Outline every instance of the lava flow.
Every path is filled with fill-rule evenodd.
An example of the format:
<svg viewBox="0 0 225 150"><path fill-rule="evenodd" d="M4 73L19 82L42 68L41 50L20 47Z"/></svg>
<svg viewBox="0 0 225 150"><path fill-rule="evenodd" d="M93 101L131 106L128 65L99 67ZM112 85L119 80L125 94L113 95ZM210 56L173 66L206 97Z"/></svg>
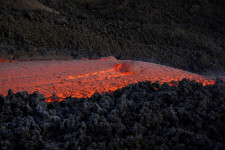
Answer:
<svg viewBox="0 0 225 150"><path fill-rule="evenodd" d="M0 57L0 63L13 62L23 62L25 60L11 60Z"/></svg>
<svg viewBox="0 0 225 150"><path fill-rule="evenodd" d="M203 83L203 85L214 84L215 80L210 80L202 76L188 72L157 64L144 62L124 60L117 60L111 56L109 59L91 60L80 60L58 61L36 61L22 62L0 63L0 93L6 96L9 89L11 89L15 92L22 91L27 91L30 93L37 91L47 97L46 102L51 102L56 100L60 101L69 96L83 98L91 97L96 92L100 93L107 92L112 92L118 89L126 86L130 84L148 80L154 82L158 81L162 83L166 82L172 84L185 78Z"/></svg>

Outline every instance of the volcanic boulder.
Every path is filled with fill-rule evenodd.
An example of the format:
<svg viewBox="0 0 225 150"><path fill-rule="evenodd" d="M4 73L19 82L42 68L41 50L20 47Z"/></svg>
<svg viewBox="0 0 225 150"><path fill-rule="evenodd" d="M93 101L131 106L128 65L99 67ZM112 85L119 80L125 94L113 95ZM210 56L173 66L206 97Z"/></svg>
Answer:
<svg viewBox="0 0 225 150"><path fill-rule="evenodd" d="M139 65L137 61L127 60L129 61L125 61L120 64L118 68L118 71L122 73L124 73L127 74L125 73L132 74L139 73L141 71L141 67Z"/></svg>

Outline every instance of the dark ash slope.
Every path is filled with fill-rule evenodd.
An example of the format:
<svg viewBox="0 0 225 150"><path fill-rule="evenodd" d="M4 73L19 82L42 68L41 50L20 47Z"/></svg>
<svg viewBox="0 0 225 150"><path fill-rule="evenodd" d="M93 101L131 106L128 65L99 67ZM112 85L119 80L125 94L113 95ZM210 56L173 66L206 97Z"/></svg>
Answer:
<svg viewBox="0 0 225 150"><path fill-rule="evenodd" d="M153 149L157 150L166 149L180 150L184 149L197 150L220 150L225 149L225 83L219 80L215 85L202 87L202 84L197 83L186 80L182 80L179 84L178 88L170 86L166 84L161 85L156 83L151 84L149 82L134 84L128 86L111 94L95 94L89 99L78 99L68 98L60 103L57 102L45 104L43 96L36 93L29 95L26 92L14 94L10 90L7 97L0 96L0 149L4 150L17 149L44 149L48 150L69 149L133 149Z"/></svg>
<svg viewBox="0 0 225 150"><path fill-rule="evenodd" d="M46 58L48 54L53 58L68 58L72 55L74 58L87 57L99 57L112 55L120 59L130 59L150 61L165 64L194 72L200 73L209 71L225 71L225 0L156 0L64 0L38 0L50 9L57 10L60 14L50 12L45 9L36 9L38 6L25 3L27 1L35 1L33 0L1 0L0 11L0 56L5 56L12 59L38 59L40 55Z"/></svg>

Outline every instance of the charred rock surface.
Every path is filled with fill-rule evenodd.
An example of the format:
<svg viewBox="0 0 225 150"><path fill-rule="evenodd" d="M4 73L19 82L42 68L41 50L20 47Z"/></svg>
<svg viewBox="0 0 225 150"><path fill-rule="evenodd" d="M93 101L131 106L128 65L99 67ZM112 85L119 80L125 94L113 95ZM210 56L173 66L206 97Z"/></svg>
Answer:
<svg viewBox="0 0 225 150"><path fill-rule="evenodd" d="M225 0L188 0L184 1L176 0L138 0L55 0L1 0L0 11L0 56L5 56L14 59L34 59L53 58L62 59L87 57L91 58L95 58L113 55L119 59L129 59L150 61L168 65L190 71L199 73L210 70L213 71L225 71L225 8Z"/></svg>
<svg viewBox="0 0 225 150"><path fill-rule="evenodd" d="M178 87L172 86L165 84L161 85L157 83L145 82L130 85L113 93L109 93L100 95L96 93L91 98L87 99L68 98L61 102L45 103L45 97L37 92L30 94L26 92L21 92L14 94L11 89L6 97L0 96L0 149L4 150L15 149L44 149L48 150L53 149L134 149L180 149L188 149L221 150L225 148L225 83L218 79L216 83L217 84L203 87L201 83L195 83L185 79L180 82Z"/></svg>

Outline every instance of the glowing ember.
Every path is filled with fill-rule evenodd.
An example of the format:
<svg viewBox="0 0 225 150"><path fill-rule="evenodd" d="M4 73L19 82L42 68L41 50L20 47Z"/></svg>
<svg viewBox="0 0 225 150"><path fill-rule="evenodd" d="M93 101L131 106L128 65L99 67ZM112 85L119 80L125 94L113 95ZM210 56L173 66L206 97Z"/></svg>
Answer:
<svg viewBox="0 0 225 150"><path fill-rule="evenodd" d="M0 57L0 63L11 62L22 62L24 60L10 60Z"/></svg>
<svg viewBox="0 0 225 150"><path fill-rule="evenodd" d="M27 91L30 93L37 91L47 97L47 103L56 100L60 101L69 96L81 98L82 97L89 97L95 93L111 92L130 84L149 80L153 82L159 81L161 83L167 82L173 85L178 81L184 78L204 83L202 85L214 84L215 80L209 80L202 76L188 72L157 64L144 62L109 59L103 59L97 60L80 60L58 61L38 61L22 62L0 63L0 93L6 96L8 89L12 88L14 92L23 91Z"/></svg>
<svg viewBox="0 0 225 150"><path fill-rule="evenodd" d="M0 57L0 63L5 62L11 62L8 60Z"/></svg>

